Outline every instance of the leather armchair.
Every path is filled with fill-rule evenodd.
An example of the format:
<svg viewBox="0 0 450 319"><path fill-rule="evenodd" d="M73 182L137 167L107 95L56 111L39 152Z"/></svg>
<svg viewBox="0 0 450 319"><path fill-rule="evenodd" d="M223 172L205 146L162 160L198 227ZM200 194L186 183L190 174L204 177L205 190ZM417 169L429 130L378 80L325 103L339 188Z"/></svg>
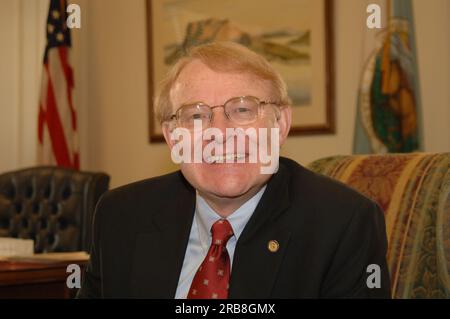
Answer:
<svg viewBox="0 0 450 319"><path fill-rule="evenodd" d="M109 188L109 175L102 173L82 172L60 167L46 166L38 166L5 173L0 175L0 237L32 238L35 242L35 253L48 252L89 251L90 247L92 218L96 204L99 198Z"/></svg>

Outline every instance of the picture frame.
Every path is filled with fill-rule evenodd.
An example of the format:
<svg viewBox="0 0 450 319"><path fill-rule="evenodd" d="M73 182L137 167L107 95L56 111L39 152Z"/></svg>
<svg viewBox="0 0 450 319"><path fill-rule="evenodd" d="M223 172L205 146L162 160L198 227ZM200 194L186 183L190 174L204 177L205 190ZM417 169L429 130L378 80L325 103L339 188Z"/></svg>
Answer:
<svg viewBox="0 0 450 319"><path fill-rule="evenodd" d="M153 106L153 99L158 84L172 65L185 51L187 46L214 40L229 40L241 43L265 56L286 81L289 95L292 100L292 123L289 135L335 134L333 39L332 31L333 19L332 0L187 0L147 0L147 10L149 121L149 142L156 143L164 141L160 126L156 119Z"/></svg>

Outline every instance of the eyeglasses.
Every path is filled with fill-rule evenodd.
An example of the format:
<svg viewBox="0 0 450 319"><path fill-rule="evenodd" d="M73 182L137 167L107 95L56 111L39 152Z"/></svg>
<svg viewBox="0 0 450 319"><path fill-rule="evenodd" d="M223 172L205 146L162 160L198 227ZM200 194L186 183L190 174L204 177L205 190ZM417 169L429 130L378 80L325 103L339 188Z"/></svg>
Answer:
<svg viewBox="0 0 450 319"><path fill-rule="evenodd" d="M261 115L261 109L263 106L270 105L280 106L278 102L262 101L255 97L251 96L242 96L240 97L234 97L228 100L222 105L210 106L202 102L184 105L179 108L170 118L170 120L176 120L178 126L193 130L195 120L201 120L202 128L206 128L210 126L213 119L213 109L219 107L223 107L226 117L233 123L237 125L248 125L256 121ZM279 119L279 109L276 107L276 118Z"/></svg>

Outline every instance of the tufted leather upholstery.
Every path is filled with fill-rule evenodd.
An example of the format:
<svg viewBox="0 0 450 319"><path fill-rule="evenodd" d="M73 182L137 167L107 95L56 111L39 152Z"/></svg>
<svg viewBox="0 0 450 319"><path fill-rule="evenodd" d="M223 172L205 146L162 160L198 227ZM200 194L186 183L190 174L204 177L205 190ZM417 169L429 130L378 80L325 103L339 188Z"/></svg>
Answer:
<svg viewBox="0 0 450 319"><path fill-rule="evenodd" d="M0 237L8 237L29 238L35 240L35 252L74 251L84 250L89 252L92 218L95 206L101 194L109 188L109 176L103 173L83 172L59 167L45 166L39 166L6 173L0 175Z"/></svg>

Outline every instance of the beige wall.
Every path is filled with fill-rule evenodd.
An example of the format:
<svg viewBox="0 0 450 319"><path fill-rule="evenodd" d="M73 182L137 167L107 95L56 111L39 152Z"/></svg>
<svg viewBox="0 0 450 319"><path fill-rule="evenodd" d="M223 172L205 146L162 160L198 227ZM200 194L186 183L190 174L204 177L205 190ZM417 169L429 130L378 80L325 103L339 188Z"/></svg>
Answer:
<svg viewBox="0 0 450 319"><path fill-rule="evenodd" d="M37 123L38 97L42 65L43 52L45 45L45 23L48 10L48 0L0 0L0 172L11 170L21 167L35 165L36 161Z"/></svg>
<svg viewBox="0 0 450 319"><path fill-rule="evenodd" d="M146 20L144 1L79 1L88 13L87 20L78 35L79 42L87 45L87 54L81 54L80 62L88 68L76 79L81 83L88 83L87 98L81 94L83 103L86 135L81 141L84 142L81 163L83 167L94 170L103 170L112 175L112 186L120 185L131 181L165 173L177 168L172 163L166 146L162 144L148 144L148 119L146 28Z"/></svg>
<svg viewBox="0 0 450 319"><path fill-rule="evenodd" d="M89 32L88 44L89 122L89 154L84 159L86 168L106 170L113 176L112 185L119 185L138 179L165 173L175 168L170 159L169 153L164 145L150 145L147 141L147 69L144 1L96 1L88 2L89 17L82 32ZM337 4L335 14L336 104L337 134L290 138L281 153L304 164L323 156L352 153L352 145L356 95L362 61L361 47L364 28L362 28L366 16L364 2L357 0L339 0ZM450 95L450 38L448 34L450 27L450 8L447 0L423 1L414 1L417 23L419 67L422 83L425 129L425 146L427 151L450 151Z"/></svg>
<svg viewBox="0 0 450 319"><path fill-rule="evenodd" d="M82 28L73 32L75 49L73 53L77 91L76 99L80 117L81 162L84 169L107 171L112 177L112 187L140 179L165 173L175 169L166 146L148 143L147 110L148 101L147 90L146 20L144 0L97 0L93 1L77 0L82 10ZM289 138L281 153L292 158L303 164L324 156L351 153L352 145L356 96L362 60L362 40L366 15L364 0L337 0L334 17L336 82L336 117L337 131L335 135L310 136ZM450 35L450 3L446 0L414 0L420 78L421 82L426 151L450 151ZM0 73L0 86L3 90L8 79ZM1 116L9 116L2 106ZM3 21L4 10L0 10L0 21ZM0 128L0 137L5 129ZM3 153L0 157L8 159ZM13 164L19 162L9 159ZM6 166L0 167L1 172Z"/></svg>

